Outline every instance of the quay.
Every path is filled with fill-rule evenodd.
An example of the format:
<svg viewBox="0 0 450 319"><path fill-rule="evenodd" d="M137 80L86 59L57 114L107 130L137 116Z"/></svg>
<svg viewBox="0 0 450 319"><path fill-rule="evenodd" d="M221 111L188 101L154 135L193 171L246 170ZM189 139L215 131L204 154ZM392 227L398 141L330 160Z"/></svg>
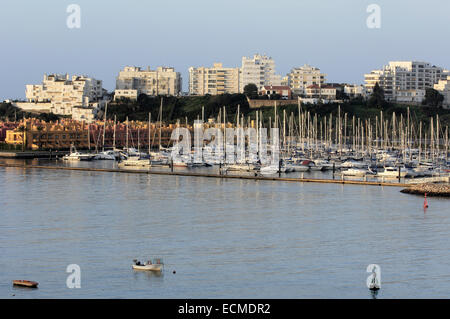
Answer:
<svg viewBox="0 0 450 319"><path fill-rule="evenodd" d="M257 176L230 175L222 174L201 173L191 172L156 171L152 170L132 170L108 168L96 168L74 167L52 166L29 165L17 164L10 164L0 163L0 167L5 167L27 169L37 169L62 170L96 172L130 173L139 174L147 174L158 175L175 176L198 177L237 179L272 181L316 183L350 184L355 185L389 186L405 187L411 186L409 184L394 182L362 181L354 180L332 179L297 178L279 177Z"/></svg>
<svg viewBox="0 0 450 319"><path fill-rule="evenodd" d="M68 151L0 151L0 158L7 158L24 159L45 158L53 158L63 156L69 153Z"/></svg>

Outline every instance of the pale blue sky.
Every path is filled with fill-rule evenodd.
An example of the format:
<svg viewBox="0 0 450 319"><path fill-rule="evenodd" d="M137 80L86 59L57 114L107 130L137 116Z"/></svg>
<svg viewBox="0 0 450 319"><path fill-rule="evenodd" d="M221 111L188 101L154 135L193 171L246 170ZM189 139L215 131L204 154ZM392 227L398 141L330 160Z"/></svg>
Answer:
<svg viewBox="0 0 450 319"><path fill-rule="evenodd" d="M287 0L230 0L224 1L202 0L176 0L154 1L133 0L123 1L48 0L42 1L2 0L0 7L0 36L1 44L0 67L0 100L11 98L25 98L25 84L40 83L44 73L86 74L102 80L106 89L113 90L118 72L124 65L148 66L154 67L162 65L175 67L183 75L183 91L187 91L188 66L210 66L214 62L223 62L225 66L240 66L242 56L250 56L256 53L267 54L275 59L278 73L284 75L293 67L307 63L318 67L328 75L328 82L363 83L363 74L392 60L423 60L450 69L449 19L450 1L442 0L417 1L413 0L323 0L319 1ZM71 2L81 6L81 29L69 29L66 25L66 8ZM367 6L373 2L381 6L381 29L370 29L366 27Z"/></svg>

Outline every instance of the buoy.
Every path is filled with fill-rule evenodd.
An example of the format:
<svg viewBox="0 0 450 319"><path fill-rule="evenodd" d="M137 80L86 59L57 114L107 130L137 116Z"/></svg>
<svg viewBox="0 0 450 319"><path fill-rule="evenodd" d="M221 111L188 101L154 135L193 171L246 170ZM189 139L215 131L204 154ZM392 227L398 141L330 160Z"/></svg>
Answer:
<svg viewBox="0 0 450 319"><path fill-rule="evenodd" d="M426 192L425 194L424 202L423 206L424 208L428 208L427 198L426 197Z"/></svg>

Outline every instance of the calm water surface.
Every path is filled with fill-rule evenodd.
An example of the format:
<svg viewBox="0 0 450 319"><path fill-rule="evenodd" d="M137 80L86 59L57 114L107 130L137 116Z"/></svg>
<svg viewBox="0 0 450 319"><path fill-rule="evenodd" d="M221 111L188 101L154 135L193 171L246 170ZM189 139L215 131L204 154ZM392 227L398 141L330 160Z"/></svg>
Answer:
<svg viewBox="0 0 450 319"><path fill-rule="evenodd" d="M429 209L424 213L422 197L402 194L397 187L383 187L219 179L149 175L8 168L0 167L0 298L373 298L366 286L366 267L373 262L381 267L382 288L377 298L449 298L450 287L450 203L448 199L429 198ZM150 257L163 257L165 268L161 275L132 271L131 266L134 257L145 261ZM69 289L66 285L68 264L78 264L81 268L81 289ZM26 279L39 281L39 289L33 290L12 287L12 279ZM112 162L99 162L70 164L111 167ZM54 166L55 162L40 160L32 163ZM70 165L59 161L56 165Z"/></svg>

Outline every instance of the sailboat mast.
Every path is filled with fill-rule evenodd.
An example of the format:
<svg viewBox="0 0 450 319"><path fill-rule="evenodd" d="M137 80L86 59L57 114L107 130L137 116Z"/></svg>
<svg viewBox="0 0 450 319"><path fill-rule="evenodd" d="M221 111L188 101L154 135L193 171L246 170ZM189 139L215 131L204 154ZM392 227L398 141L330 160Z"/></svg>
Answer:
<svg viewBox="0 0 450 319"><path fill-rule="evenodd" d="M103 136L103 140L102 151L104 151L105 145L105 137L106 125L107 115L107 111L108 103L106 102L105 108L104 121Z"/></svg>
<svg viewBox="0 0 450 319"><path fill-rule="evenodd" d="M116 147L116 115L114 115L114 123L113 138L113 149L117 148Z"/></svg>
<svg viewBox="0 0 450 319"><path fill-rule="evenodd" d="M160 109L159 120L160 120L159 123L159 148L161 151L161 141L162 127L161 129L162 121L162 112L163 98L161 97Z"/></svg>

